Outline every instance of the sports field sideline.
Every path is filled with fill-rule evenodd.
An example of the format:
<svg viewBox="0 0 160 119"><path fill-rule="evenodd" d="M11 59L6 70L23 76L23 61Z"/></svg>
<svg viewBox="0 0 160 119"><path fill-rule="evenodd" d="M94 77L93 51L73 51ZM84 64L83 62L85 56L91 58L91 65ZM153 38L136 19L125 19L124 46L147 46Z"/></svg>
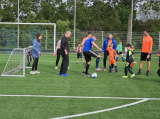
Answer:
<svg viewBox="0 0 160 119"><path fill-rule="evenodd" d="M52 54L44 54L40 57L38 69L41 73L34 75L29 75L30 69L26 69L26 75L24 78L14 77L0 77L0 119L43 119L58 118L93 119L155 119L159 119L160 115L160 92L159 94L160 86L160 79L157 74L158 66L157 62L158 58L156 55L152 55L150 74L148 77L145 75L146 71L146 62L144 62L142 70L142 74L133 78L124 79L120 77L124 74L124 68L125 62L122 62L119 55L119 60L117 63L118 71L117 73L113 72L110 75L108 72L108 59L107 62L107 71L97 72L98 77L95 79L91 78L83 77L82 73L83 67L83 63L80 58L78 62L80 63L76 64L76 54L69 54L70 58L69 69L67 73L70 77L62 77L58 75L59 71L54 69L56 57L52 56ZM2 73L9 56L8 54L0 54L0 73ZM138 72L140 56L135 54L135 60L137 63L133 67L133 72L136 73ZM94 72L95 65L95 61L93 58L89 71L90 74ZM103 66L103 55L100 60L100 68L104 67ZM60 67L61 61L58 66Z"/></svg>

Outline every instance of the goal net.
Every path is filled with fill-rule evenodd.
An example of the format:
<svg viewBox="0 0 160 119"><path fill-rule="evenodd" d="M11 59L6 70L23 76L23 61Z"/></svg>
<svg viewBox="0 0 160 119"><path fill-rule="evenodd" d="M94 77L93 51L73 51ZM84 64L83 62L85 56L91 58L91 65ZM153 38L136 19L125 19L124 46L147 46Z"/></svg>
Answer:
<svg viewBox="0 0 160 119"><path fill-rule="evenodd" d="M29 68L27 66L28 61L27 60L27 53L32 50L32 46L25 48L16 48L12 50L14 51L12 51L5 67L1 76L6 76L21 77L25 77L25 68Z"/></svg>

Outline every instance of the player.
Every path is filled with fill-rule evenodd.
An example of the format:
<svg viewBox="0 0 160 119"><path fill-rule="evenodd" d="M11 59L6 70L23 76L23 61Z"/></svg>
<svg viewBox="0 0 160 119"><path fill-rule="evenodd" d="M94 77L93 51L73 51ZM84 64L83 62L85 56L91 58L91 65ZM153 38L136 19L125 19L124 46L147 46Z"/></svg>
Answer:
<svg viewBox="0 0 160 119"><path fill-rule="evenodd" d="M82 51L82 48L80 43L78 43L78 48L77 46L75 50L77 53L77 63L75 64L79 64L78 63L79 56L82 60L84 65L85 63L83 58L82 57L82 53L81 55Z"/></svg>
<svg viewBox="0 0 160 119"><path fill-rule="evenodd" d="M159 68L157 72L157 73L160 78L160 50L157 50L156 53L159 58L157 63L159 64Z"/></svg>
<svg viewBox="0 0 160 119"><path fill-rule="evenodd" d="M118 55L120 54L122 58L122 61L125 61L123 56L122 47L122 41L120 39L118 46L117 45L117 50L116 61L118 61Z"/></svg>
<svg viewBox="0 0 160 119"><path fill-rule="evenodd" d="M130 66L131 68L131 70L134 64L135 64L134 57L132 58L132 62ZM134 46L132 44L131 48L133 56L134 54Z"/></svg>
<svg viewBox="0 0 160 119"><path fill-rule="evenodd" d="M147 69L146 76L149 76L150 63L151 59L151 54L152 50L153 40L151 36L149 36L149 31L150 30L146 29L144 31L144 35L146 36L143 37L142 44L141 59L139 67L139 70L137 74L135 75L140 75L141 74L142 64L143 66L143 61L147 60Z"/></svg>
<svg viewBox="0 0 160 119"><path fill-rule="evenodd" d="M61 46L61 41L62 37L58 42L56 48L56 50L55 54L57 54L56 64L55 69L58 69L58 67L57 67L59 62L61 53L61 48L60 50Z"/></svg>
<svg viewBox="0 0 160 119"><path fill-rule="evenodd" d="M112 71L112 69L111 65L113 64L115 67L115 72L118 72L117 68L114 57L116 54L116 52L113 48L113 44L110 44L109 47L110 48L109 53L109 73L113 72Z"/></svg>
<svg viewBox="0 0 160 119"><path fill-rule="evenodd" d="M34 62L32 66L32 71L29 73L33 75L37 73L41 73L37 70L38 64L39 55L42 56L41 53L40 48L42 35L39 33L35 36L37 37L33 40L33 44L32 55Z"/></svg>
<svg viewBox="0 0 160 119"><path fill-rule="evenodd" d="M88 33L84 39L83 39L81 44L82 48L82 52L83 50L85 41L90 38L92 37L92 36L91 32L88 32ZM85 74L87 63L87 61L84 66L84 70L83 70L82 74ZM85 56L84 55L84 57L85 57Z"/></svg>
<svg viewBox="0 0 160 119"><path fill-rule="evenodd" d="M84 44L83 53L85 57L87 63L86 70L84 76L85 77L90 77L90 74L88 72L89 67L91 63L91 57L96 57L97 58L96 61L96 66L95 71L102 71L102 69L98 68L99 61L100 59L100 55L94 51L91 50L93 44L93 46L94 46L101 51L102 51L95 43L95 42L97 39L96 35L95 37L94 35L93 37L86 40Z"/></svg>
<svg viewBox="0 0 160 119"><path fill-rule="evenodd" d="M103 44L102 51L102 55L104 53L103 65L104 65L103 71L106 71L106 61L109 54L109 49L110 51L109 44L113 44L113 48L115 51L117 47L116 42L113 38L112 34L109 34L109 37L106 39L105 40ZM112 67L113 69L113 66Z"/></svg>
<svg viewBox="0 0 160 119"><path fill-rule="evenodd" d="M27 65L29 68L30 66L31 68L30 63L32 60L32 50L29 50L27 54L27 59L28 61Z"/></svg>
<svg viewBox="0 0 160 119"><path fill-rule="evenodd" d="M126 63L124 71L125 71L125 76L122 76L122 78L128 78L127 74L128 70L131 74L131 78L132 78L136 75L134 74L133 73L130 67L130 66L133 60L133 56L131 48L131 45L129 44L126 45L128 51L127 52L126 59Z"/></svg>

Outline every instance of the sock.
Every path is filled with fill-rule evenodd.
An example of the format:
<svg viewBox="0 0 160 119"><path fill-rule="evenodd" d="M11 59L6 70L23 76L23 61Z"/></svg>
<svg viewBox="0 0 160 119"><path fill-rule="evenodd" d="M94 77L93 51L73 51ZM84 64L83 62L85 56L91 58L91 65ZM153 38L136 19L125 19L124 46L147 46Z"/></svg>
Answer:
<svg viewBox="0 0 160 119"><path fill-rule="evenodd" d="M122 62L124 60L123 56L122 58Z"/></svg>
<svg viewBox="0 0 160 119"><path fill-rule="evenodd" d="M116 71L117 70L117 66L115 66Z"/></svg>
<svg viewBox="0 0 160 119"><path fill-rule="evenodd" d="M118 60L118 57L115 59Z"/></svg>
<svg viewBox="0 0 160 119"><path fill-rule="evenodd" d="M141 72L141 69L139 67L139 72Z"/></svg>
<svg viewBox="0 0 160 119"><path fill-rule="evenodd" d="M147 73L149 73L149 70L147 70Z"/></svg>
<svg viewBox="0 0 160 119"><path fill-rule="evenodd" d="M110 65L109 67L110 71L112 71L112 67Z"/></svg>
<svg viewBox="0 0 160 119"><path fill-rule="evenodd" d="M86 70L85 74L87 75L88 74L88 70L90 65L88 64L87 63Z"/></svg>
<svg viewBox="0 0 160 119"><path fill-rule="evenodd" d="M98 57L97 56L96 63L96 68L98 68L98 66L100 58Z"/></svg>

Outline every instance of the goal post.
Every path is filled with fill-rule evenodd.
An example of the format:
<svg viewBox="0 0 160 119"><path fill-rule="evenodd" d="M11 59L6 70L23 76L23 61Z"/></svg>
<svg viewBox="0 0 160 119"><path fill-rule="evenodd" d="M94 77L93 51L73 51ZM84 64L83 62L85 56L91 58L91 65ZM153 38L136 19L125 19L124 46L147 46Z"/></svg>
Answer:
<svg viewBox="0 0 160 119"><path fill-rule="evenodd" d="M10 22L0 22L0 25L25 25L38 26L54 26L54 30L53 28L54 31L53 36L52 34L53 38L53 51L55 52L56 36L56 23L24 23ZM19 31L21 29L17 27L17 31L18 30L16 34L17 38L16 42L17 40L17 48L20 48L20 44L19 46L20 42L20 35L21 35Z"/></svg>
<svg viewBox="0 0 160 119"><path fill-rule="evenodd" d="M13 49L13 50L10 55L5 67L1 76L17 77L25 77L25 68L29 68L27 67L26 66L26 60L27 54L31 49L32 51L33 46L30 46L26 48L17 48Z"/></svg>

